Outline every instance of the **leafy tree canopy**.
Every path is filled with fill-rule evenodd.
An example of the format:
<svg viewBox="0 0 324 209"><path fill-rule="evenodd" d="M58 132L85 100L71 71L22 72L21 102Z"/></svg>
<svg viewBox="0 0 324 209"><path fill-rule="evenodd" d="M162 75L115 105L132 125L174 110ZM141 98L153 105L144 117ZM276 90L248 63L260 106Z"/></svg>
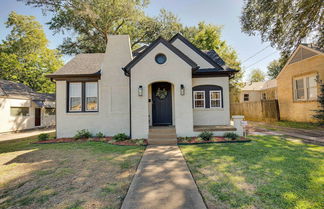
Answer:
<svg viewBox="0 0 324 209"><path fill-rule="evenodd" d="M271 61L267 67L268 70L267 73L270 78L271 79L275 79L277 77L281 70L282 69L280 61L276 60L273 60L272 63Z"/></svg>
<svg viewBox="0 0 324 209"><path fill-rule="evenodd" d="M23 1L27 4L43 8L44 13L49 12L54 16L49 23L50 28L56 32L62 32L71 31L77 34L76 38L67 37L59 48L64 54L92 53L97 52L104 52L105 50L108 35L127 34L131 35L132 47L135 48L140 44L149 43L161 35L168 38L180 31L181 25L177 17L171 13L161 9L159 17L149 17L144 14L143 9L149 2L148 0L94 0L90 1L78 0L18 0Z"/></svg>
<svg viewBox="0 0 324 209"><path fill-rule="evenodd" d="M252 82L258 82L265 81L265 76L264 72L259 69L256 69L252 70L249 77L249 81Z"/></svg>
<svg viewBox="0 0 324 209"><path fill-rule="evenodd" d="M55 71L63 65L61 58L57 51L47 48L48 42L42 27L40 23L35 20L35 17L29 16L19 15L14 12L11 12L6 23L7 28L12 28L9 34L6 38L0 45L0 78L2 79L15 81L23 83L35 90L41 92L46 92L50 93L54 92L54 84L49 79L45 77L45 74L51 73Z"/></svg>
<svg viewBox="0 0 324 209"><path fill-rule="evenodd" d="M246 0L242 13L241 19L242 31L250 35L254 35L258 33L261 35L262 41L270 41L271 45L274 46L283 53L282 56L287 60L287 55L303 41L307 38L309 41L322 47L324 46L324 32L323 28L324 22L324 16L323 12L324 4L324 0L281 0L277 1L261 0Z"/></svg>

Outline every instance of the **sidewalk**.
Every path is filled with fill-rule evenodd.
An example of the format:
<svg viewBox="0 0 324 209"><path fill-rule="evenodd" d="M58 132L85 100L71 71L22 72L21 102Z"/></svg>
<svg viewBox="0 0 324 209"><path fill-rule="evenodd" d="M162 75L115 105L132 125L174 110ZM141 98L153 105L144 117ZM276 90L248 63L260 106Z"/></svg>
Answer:
<svg viewBox="0 0 324 209"><path fill-rule="evenodd" d="M50 133L55 131L55 128L51 128L49 129L37 129L25 131L14 133L0 133L0 142L19 139L21 138L24 138L41 134L42 133Z"/></svg>
<svg viewBox="0 0 324 209"><path fill-rule="evenodd" d="M125 199L122 205L121 209L207 209L190 172L180 150L177 146L148 146L143 156Z"/></svg>

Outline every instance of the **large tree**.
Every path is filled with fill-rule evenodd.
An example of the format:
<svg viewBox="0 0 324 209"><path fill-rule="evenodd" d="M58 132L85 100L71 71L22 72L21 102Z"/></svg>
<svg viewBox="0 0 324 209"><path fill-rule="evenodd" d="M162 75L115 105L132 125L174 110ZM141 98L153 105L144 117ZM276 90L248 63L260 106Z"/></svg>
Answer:
<svg viewBox="0 0 324 209"><path fill-rule="evenodd" d="M272 61L271 61L267 67L267 74L270 78L271 79L275 79L277 77L281 70L282 69L281 64L279 61L280 60L274 60Z"/></svg>
<svg viewBox="0 0 324 209"><path fill-rule="evenodd" d="M278 0L274 1L268 0L246 0L243 9L241 19L242 31L250 35L260 34L263 41L270 41L271 45L283 52L283 56L287 56L295 47L307 38L310 41L322 47L324 46L324 32L323 28L324 22L324 0Z"/></svg>
<svg viewBox="0 0 324 209"><path fill-rule="evenodd" d="M128 34L131 36L132 46L134 48L141 44L148 43L152 41L161 34L167 38L180 30L181 26L177 17L163 9L158 17L147 17L144 13L143 8L148 4L149 0L94 0L90 1L80 0L18 0L27 3L25 4L43 8L44 13L48 12L53 16L49 24L50 28L56 32L64 32L69 31L75 33L77 37L69 37L65 39L59 49L65 54L104 52L107 41L107 35L124 34Z"/></svg>
<svg viewBox="0 0 324 209"><path fill-rule="evenodd" d="M249 81L252 82L258 82L265 81L265 76L264 72L259 69L253 69L250 74L249 77Z"/></svg>
<svg viewBox="0 0 324 209"><path fill-rule="evenodd" d="M63 61L57 51L47 48L48 42L42 27L40 23L35 20L35 17L31 16L18 15L14 11L9 15L6 25L11 30L4 41L0 45L0 78L2 79L15 81L23 83L35 90L41 92L46 92L50 93L54 92L54 85L50 80L45 77L45 74L51 73L55 71L63 65Z"/></svg>

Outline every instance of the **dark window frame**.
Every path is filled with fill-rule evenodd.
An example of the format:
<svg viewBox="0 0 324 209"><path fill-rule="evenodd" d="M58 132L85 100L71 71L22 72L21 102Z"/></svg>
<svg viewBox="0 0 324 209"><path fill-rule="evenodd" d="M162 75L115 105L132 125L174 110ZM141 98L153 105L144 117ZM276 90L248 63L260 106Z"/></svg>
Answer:
<svg viewBox="0 0 324 209"><path fill-rule="evenodd" d="M215 85L197 85L199 86L194 86L192 89L192 95L193 97L192 104L193 102L192 107L195 109L223 109L224 107L224 96L223 89L221 86ZM203 108L195 108L194 105L194 91L204 91L205 93L205 107ZM221 93L221 106L216 108L217 107L210 107L210 91L220 91Z"/></svg>
<svg viewBox="0 0 324 209"><path fill-rule="evenodd" d="M66 96L67 94L66 101L66 112L69 113L92 113L99 112L99 85L98 80L94 80L96 81L67 81L67 88ZM70 83L81 83L81 110L79 111L70 111L70 97L69 93L70 87ZM86 83L88 82L97 82L97 110L86 110L86 106L85 108L86 102Z"/></svg>
<svg viewBox="0 0 324 209"><path fill-rule="evenodd" d="M243 100L244 102L248 102L249 100L249 94L244 94L243 96ZM246 96L247 96L247 97L246 98Z"/></svg>

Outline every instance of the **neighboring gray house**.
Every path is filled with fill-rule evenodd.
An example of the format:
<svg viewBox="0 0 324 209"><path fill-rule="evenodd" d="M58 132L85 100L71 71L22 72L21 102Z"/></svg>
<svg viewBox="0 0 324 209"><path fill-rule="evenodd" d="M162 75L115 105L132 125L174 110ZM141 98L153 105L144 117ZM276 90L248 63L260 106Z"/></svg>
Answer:
<svg viewBox="0 0 324 209"><path fill-rule="evenodd" d="M161 128L167 131L173 130L175 136L196 136L203 130L211 130L217 135L221 135L228 131L236 131L242 135L242 131L239 121L241 117L234 121L234 126L231 125L229 105L229 80L237 70L228 68L225 63L214 50L204 52L200 50L178 33L169 41L159 38L150 44L132 52L128 35L109 36L106 53L98 54L79 54L59 70L48 76L56 82L57 108L57 137L72 137L79 129L87 129L94 133L101 131L106 135L111 136L117 133L125 133L134 138L149 138L155 134L151 131L157 126L166 126L170 128Z"/></svg>
<svg viewBox="0 0 324 209"><path fill-rule="evenodd" d="M21 83L17 83L12 81L2 80L0 78L0 133L30 129L44 127L49 127L55 125L55 94L47 94L37 93L27 86Z"/></svg>

